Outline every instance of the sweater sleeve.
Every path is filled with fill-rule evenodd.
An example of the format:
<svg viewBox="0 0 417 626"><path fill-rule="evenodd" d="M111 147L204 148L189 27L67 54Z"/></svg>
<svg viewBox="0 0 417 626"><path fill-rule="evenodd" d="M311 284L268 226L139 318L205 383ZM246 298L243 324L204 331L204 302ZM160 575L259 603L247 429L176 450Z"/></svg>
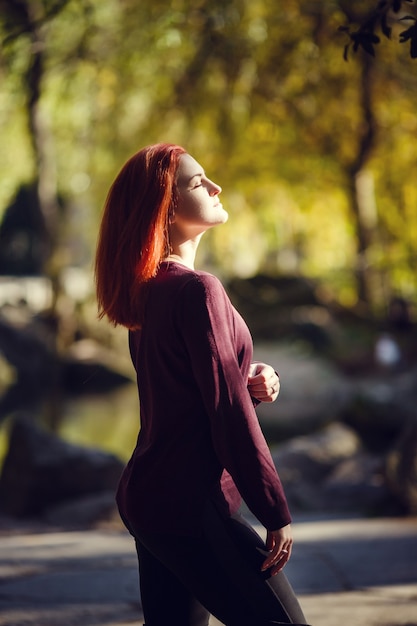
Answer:
<svg viewBox="0 0 417 626"><path fill-rule="evenodd" d="M209 419L214 449L221 464L231 475L241 495L252 512L268 530L274 530L289 524L291 520L282 485L274 465L268 446L262 433L239 361L236 347L235 324L237 316L223 287L218 279L208 274L199 274L187 283L182 294L180 310L180 325L196 381Z"/></svg>

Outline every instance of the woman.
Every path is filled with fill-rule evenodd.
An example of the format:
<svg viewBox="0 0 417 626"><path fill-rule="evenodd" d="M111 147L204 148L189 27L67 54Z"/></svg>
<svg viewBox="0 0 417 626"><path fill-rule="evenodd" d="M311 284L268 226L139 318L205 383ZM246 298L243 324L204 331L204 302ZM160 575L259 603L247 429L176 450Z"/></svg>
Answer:
<svg viewBox="0 0 417 626"><path fill-rule="evenodd" d="M230 302L220 282L214 276L194 269L194 259L201 237L209 228L227 221L228 215L219 200L221 188L207 177L202 167L183 148L170 144L159 144L143 148L125 164L109 191L102 221L96 259L96 282L100 316L128 328L130 353L137 373L141 426L136 447L123 475L116 495L121 517L135 539L139 562L141 597L146 626L207 626L210 613L227 626L258 626L270 624L306 624L304 616L282 570L292 551L291 519L282 487L253 408L259 401L274 402L279 392L279 378L270 365L252 363L252 341L247 327ZM242 498L267 531L266 545L238 513Z"/></svg>

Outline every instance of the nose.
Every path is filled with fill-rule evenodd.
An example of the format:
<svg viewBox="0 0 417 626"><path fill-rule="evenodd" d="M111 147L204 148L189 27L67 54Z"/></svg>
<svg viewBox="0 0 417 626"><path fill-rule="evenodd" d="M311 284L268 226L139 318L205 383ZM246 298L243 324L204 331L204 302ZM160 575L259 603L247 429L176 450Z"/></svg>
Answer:
<svg viewBox="0 0 417 626"><path fill-rule="evenodd" d="M214 181L209 180L209 192L212 197L221 193L222 189L220 186L213 182Z"/></svg>

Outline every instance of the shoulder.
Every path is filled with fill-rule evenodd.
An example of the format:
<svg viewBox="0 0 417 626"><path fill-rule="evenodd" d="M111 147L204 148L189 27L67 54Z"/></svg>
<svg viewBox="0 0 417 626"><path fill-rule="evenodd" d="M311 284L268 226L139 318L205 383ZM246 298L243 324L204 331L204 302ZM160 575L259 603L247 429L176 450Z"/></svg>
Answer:
<svg viewBox="0 0 417 626"><path fill-rule="evenodd" d="M184 285L184 288L189 296L193 295L198 298L202 298L209 300L216 298L228 299L224 287L219 279L214 275L204 271L192 271L188 277L188 279Z"/></svg>
<svg viewBox="0 0 417 626"><path fill-rule="evenodd" d="M166 288L169 284L169 289L172 297L171 304L187 306L191 304L194 307L202 306L209 308L223 306L229 307L230 301L224 287L219 279L214 275L206 271L190 269L177 264L163 266L156 279L156 284L161 288Z"/></svg>

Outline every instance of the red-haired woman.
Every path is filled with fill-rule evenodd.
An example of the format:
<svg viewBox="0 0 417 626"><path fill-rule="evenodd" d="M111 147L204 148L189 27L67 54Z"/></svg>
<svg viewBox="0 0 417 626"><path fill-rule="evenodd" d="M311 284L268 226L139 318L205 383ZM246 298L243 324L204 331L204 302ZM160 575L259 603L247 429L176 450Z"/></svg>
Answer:
<svg viewBox="0 0 417 626"><path fill-rule="evenodd" d="M194 270L194 259L201 236L211 227L226 222L228 215L219 200L221 188L209 179L200 164L178 145L159 144L143 148L124 165L109 191L102 220L96 259L96 282L100 315L129 329L129 348L136 372L140 404L140 431L134 451L121 478L117 498L121 516L135 540L139 561L141 597L146 626L207 626L210 613L227 626L252 626L307 623L282 569L290 557L292 545L291 520L283 490L253 408L258 401L274 402L279 392L279 378L270 365L252 363L252 339L245 323L233 307L219 280L209 273ZM242 498L267 531L266 545L238 513Z"/></svg>

